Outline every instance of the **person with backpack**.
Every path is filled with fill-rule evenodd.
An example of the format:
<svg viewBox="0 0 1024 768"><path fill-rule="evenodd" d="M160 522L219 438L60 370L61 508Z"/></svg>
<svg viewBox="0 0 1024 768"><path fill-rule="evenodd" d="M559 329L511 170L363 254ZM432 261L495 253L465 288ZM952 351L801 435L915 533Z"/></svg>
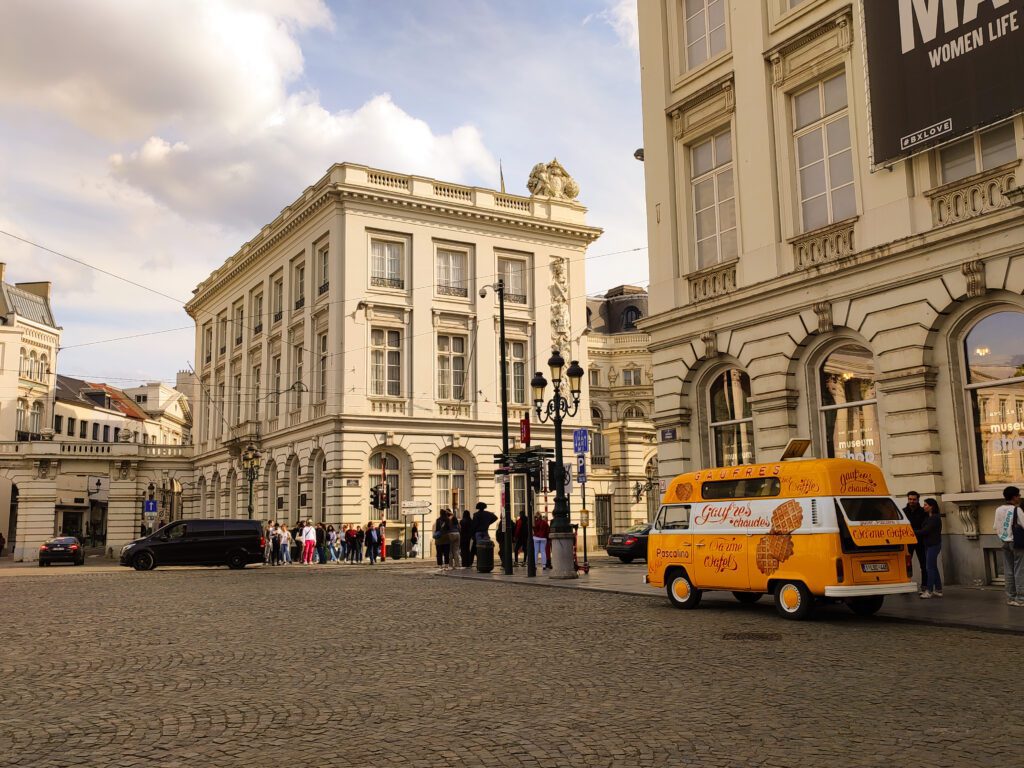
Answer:
<svg viewBox="0 0 1024 768"><path fill-rule="evenodd" d="M1021 490L1014 486L1007 486L1003 492L1005 504L996 509L994 517L994 530L1001 542L1004 564L1004 582L1007 598L1007 604L1014 607L1024 607L1024 512L1021 508Z"/></svg>
<svg viewBox="0 0 1024 768"><path fill-rule="evenodd" d="M445 571L449 570L450 556L449 533L449 511L445 508L440 510L433 529L433 536L435 545L436 561L438 566L441 571Z"/></svg>

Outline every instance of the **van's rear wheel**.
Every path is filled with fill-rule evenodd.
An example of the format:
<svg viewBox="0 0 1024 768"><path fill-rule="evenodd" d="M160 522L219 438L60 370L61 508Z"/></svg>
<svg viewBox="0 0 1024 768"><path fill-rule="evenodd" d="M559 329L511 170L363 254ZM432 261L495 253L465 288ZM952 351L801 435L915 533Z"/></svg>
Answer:
<svg viewBox="0 0 1024 768"><path fill-rule="evenodd" d="M784 581L775 586L774 599L776 609L782 617L793 620L800 620L806 618L811 613L813 606L813 597L805 585L800 582L792 581Z"/></svg>
<svg viewBox="0 0 1024 768"><path fill-rule="evenodd" d="M135 570L140 571L147 571L155 568L155 559L151 552L141 552L134 556L132 563Z"/></svg>
<svg viewBox="0 0 1024 768"><path fill-rule="evenodd" d="M746 592L733 591L733 595L741 604L753 604L759 601L764 593Z"/></svg>
<svg viewBox="0 0 1024 768"><path fill-rule="evenodd" d="M228 567L235 570L244 569L247 563L246 559L243 553L237 551L230 554L228 558Z"/></svg>
<svg viewBox="0 0 1024 768"><path fill-rule="evenodd" d="M675 571L667 578L666 589L670 602L675 608L684 609L696 608L701 600L702 592L694 587L684 571Z"/></svg>
<svg viewBox="0 0 1024 768"><path fill-rule="evenodd" d="M847 604L854 613L860 616L872 616L880 610L884 603L884 596L868 596L864 597L858 597L848 600Z"/></svg>

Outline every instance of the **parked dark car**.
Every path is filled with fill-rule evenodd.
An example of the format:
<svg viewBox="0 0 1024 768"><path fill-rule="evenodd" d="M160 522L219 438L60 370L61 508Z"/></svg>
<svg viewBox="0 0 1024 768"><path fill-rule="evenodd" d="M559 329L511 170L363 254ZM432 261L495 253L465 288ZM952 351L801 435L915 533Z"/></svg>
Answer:
<svg viewBox="0 0 1024 768"><path fill-rule="evenodd" d="M175 522L161 528L150 535L133 541L121 548L120 565L133 567L139 571L150 570L158 566L193 565L225 565L233 569L240 569L251 563L262 563L265 540L260 521L229 519L189 519Z"/></svg>
<svg viewBox="0 0 1024 768"><path fill-rule="evenodd" d="M75 565L84 565L85 557L83 546L77 538L64 536L50 539L40 546L38 563L40 567L47 566L55 562L71 563Z"/></svg>
<svg viewBox="0 0 1024 768"><path fill-rule="evenodd" d="M617 557L624 563L631 563L634 559L641 558L646 560L647 554L648 535L651 529L651 524L644 524L631 527L623 533L611 534L608 539L606 550L609 555Z"/></svg>

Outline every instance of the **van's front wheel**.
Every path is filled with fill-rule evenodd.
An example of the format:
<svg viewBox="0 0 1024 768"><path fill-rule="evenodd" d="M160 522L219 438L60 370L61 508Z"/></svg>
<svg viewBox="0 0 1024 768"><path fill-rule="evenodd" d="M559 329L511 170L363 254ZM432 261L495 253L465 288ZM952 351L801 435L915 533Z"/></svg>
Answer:
<svg viewBox="0 0 1024 768"><path fill-rule="evenodd" d="M695 588L684 571L675 571L667 578L666 589L670 602L674 608L689 609L695 608L699 605L702 595L701 591Z"/></svg>
<svg viewBox="0 0 1024 768"><path fill-rule="evenodd" d="M871 596L852 598L848 600L847 604L854 613L860 616L872 616L880 610L884 603L884 596Z"/></svg>
<svg viewBox="0 0 1024 768"><path fill-rule="evenodd" d="M800 620L806 618L811 613L813 606L813 597L805 585L795 581L784 581L775 586L774 599L776 610L782 617L793 620Z"/></svg>

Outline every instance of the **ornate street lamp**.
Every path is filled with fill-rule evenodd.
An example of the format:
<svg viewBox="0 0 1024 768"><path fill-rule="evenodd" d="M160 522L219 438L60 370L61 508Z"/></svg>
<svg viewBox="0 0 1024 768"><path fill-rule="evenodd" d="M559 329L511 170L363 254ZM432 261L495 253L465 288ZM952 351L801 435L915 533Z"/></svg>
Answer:
<svg viewBox="0 0 1024 768"><path fill-rule="evenodd" d="M554 514L550 528L552 559L552 569L551 578L562 579L576 578L573 551L574 536L570 522L568 500L565 494L562 440L562 424L564 419L574 417L578 411L584 370L575 359L563 373L566 362L556 347L548 362L552 379L553 393L551 399L545 403L545 391L548 383L541 372L536 372L531 382L535 410L539 421L543 423L552 422L554 426L555 454L554 476L555 492Z"/></svg>
<svg viewBox="0 0 1024 768"><path fill-rule="evenodd" d="M495 284L481 287L479 293L481 299L486 298L488 288L495 291L499 300L500 389L501 397L502 455L504 466L508 466L511 460L509 456L508 391L508 373L506 353L505 316L505 287L503 279L499 279ZM513 575L513 538L511 508L511 476L506 473L503 497L503 521L504 535L502 564L505 575Z"/></svg>
<svg viewBox="0 0 1024 768"><path fill-rule="evenodd" d="M259 469L261 465L261 456L260 452L254 445L250 443L243 452L241 458L242 466L248 481L248 503L247 507L249 520L253 519L253 485L258 476Z"/></svg>

